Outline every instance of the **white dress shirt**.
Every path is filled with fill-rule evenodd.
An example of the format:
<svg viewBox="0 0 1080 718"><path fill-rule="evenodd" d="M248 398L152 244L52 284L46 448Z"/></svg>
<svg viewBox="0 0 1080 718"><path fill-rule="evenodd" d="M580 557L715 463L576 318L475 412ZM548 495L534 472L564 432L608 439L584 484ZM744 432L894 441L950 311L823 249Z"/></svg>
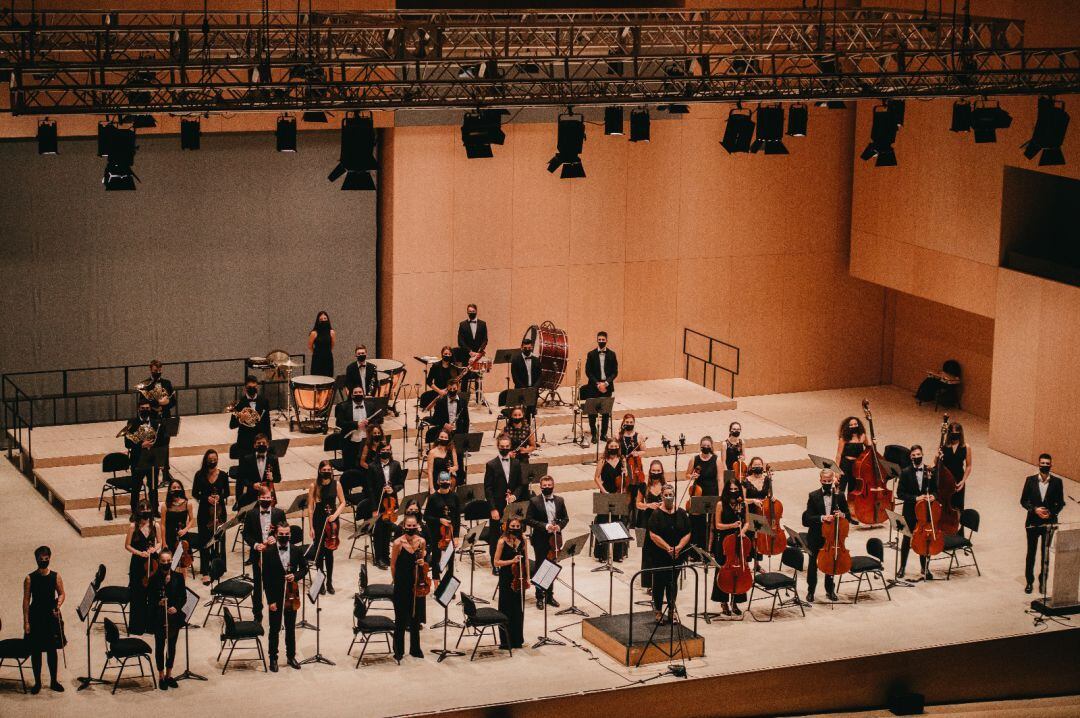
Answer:
<svg viewBox="0 0 1080 718"><path fill-rule="evenodd" d="M598 357L600 373L600 381L607 381L606 372L606 350L598 350Z"/></svg>

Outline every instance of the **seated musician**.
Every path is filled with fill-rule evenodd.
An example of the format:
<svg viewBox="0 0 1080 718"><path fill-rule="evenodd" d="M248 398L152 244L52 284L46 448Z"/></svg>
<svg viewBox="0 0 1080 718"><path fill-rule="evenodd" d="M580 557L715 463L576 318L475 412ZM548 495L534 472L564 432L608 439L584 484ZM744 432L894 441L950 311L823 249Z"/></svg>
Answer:
<svg viewBox="0 0 1080 718"><path fill-rule="evenodd" d="M568 523L569 519L564 498L555 495L555 480L549 474L540 479L541 494L531 498L526 513L525 522L532 529L530 539L533 548L534 558L533 575L550 553L554 543ZM535 599L537 608L542 610L545 603L558 609L559 604L555 599L552 585L546 592L535 585Z"/></svg>
<svg viewBox="0 0 1080 718"><path fill-rule="evenodd" d="M509 419L505 428L505 434L510 438L511 455L523 464L529 464L530 455L536 450L535 434L526 416L526 410L520 406L511 407Z"/></svg>
<svg viewBox="0 0 1080 718"><path fill-rule="evenodd" d="M367 434L369 419L368 405L364 388L359 384L351 387L349 399L339 402L335 408L335 420L338 431L341 435L342 467L346 470L359 468L359 456Z"/></svg>
<svg viewBox="0 0 1080 718"><path fill-rule="evenodd" d="M614 382L618 372L618 361L616 353L607 347L608 336L606 331L599 331L596 336L597 348L590 351L587 355L585 369L588 383L581 388L579 395L581 400L613 396ZM610 413L604 413L601 418L601 440L606 440L609 434ZM593 413L589 418L592 443L597 444L597 417Z"/></svg>
<svg viewBox="0 0 1080 718"><path fill-rule="evenodd" d="M924 464L923 450L921 446L916 444L911 447L910 452L911 465L903 468L897 486L897 496L903 503L902 513L909 529L913 531L917 522L916 506L919 501L932 501L936 499L937 491L936 479L931 469ZM901 545L900 563L896 578L903 578L911 546L911 537L904 534ZM920 556L920 572L924 579L929 580L933 578L929 568L929 556Z"/></svg>
<svg viewBox="0 0 1080 718"><path fill-rule="evenodd" d="M384 512L383 499L389 497L399 500L399 494L404 488L406 473L398 461L393 459L392 447L388 444L381 448L378 461L371 464L369 469L367 492L372 518L376 520L372 533L372 542L376 568L385 569L389 567L391 535L395 524Z"/></svg>
<svg viewBox="0 0 1080 718"><path fill-rule="evenodd" d="M287 521L283 520L273 528L274 543L262 553L262 581L269 613L269 644L268 649L271 672L278 672L277 662L280 630L284 622L287 665L298 671L301 667L295 656L296 648L295 631L296 609L283 604L287 583L302 581L308 570L307 562L300 547L291 542L291 530Z"/></svg>
<svg viewBox="0 0 1080 718"><path fill-rule="evenodd" d="M346 387L351 391L352 387L361 386L366 396L376 396L378 388L378 375L376 367L367 361L367 347L361 344L355 348L355 362L348 365L346 369Z"/></svg>
<svg viewBox="0 0 1080 718"><path fill-rule="evenodd" d="M808 530L808 545L810 549L807 572L807 601L813 603L818 576L817 555L825 543L822 532L822 525L833 522L840 516L852 520L845 495L838 489L839 480L834 471L825 468L819 475L821 487L809 494L806 509L802 517L802 523ZM834 577L826 574L825 583L827 597L834 602L838 600L834 587Z"/></svg>
<svg viewBox="0 0 1080 718"><path fill-rule="evenodd" d="M162 414L164 418L169 418L173 413L177 404L177 396L171 381L162 376L162 361L153 358L149 364L150 376L138 384L141 388L140 393L153 401L152 397L155 389L163 390L165 395L155 402L162 407Z"/></svg>
<svg viewBox="0 0 1080 718"><path fill-rule="evenodd" d="M457 334L458 353L461 359L466 366L486 351L488 340L487 324L483 321L477 318L478 310L476 304L470 303L467 307L467 319L460 322ZM470 387L470 375L467 371L463 377L461 390L464 400L468 403Z"/></svg>
<svg viewBox="0 0 1080 718"><path fill-rule="evenodd" d="M453 349L447 345L442 347L440 361L430 366L427 374L426 387L429 392L434 392L437 398L445 395L451 379L456 378L459 370L454 366L453 357Z"/></svg>
<svg viewBox="0 0 1080 718"><path fill-rule="evenodd" d="M428 498L424 508L424 517L427 530L427 545L430 555L432 578L435 582L441 580L440 562L444 551L455 552L457 545L457 538L460 528L461 506L457 494L452 491L452 480L449 472L443 472L438 475L436 483L437 491ZM444 550L439 547L444 527L449 528L451 540ZM454 569L453 557L447 567L447 575L453 575Z"/></svg>
<svg viewBox="0 0 1080 718"><path fill-rule="evenodd" d="M242 454L250 452L254 445L256 436L261 434L268 438L272 438L272 430L269 403L260 391L258 379L253 375L248 375L245 380L244 392L241 398L233 405L229 428L237 430L236 442ZM249 406L258 413L259 419L255 426L249 427L241 424L238 418L238 412Z"/></svg>
<svg viewBox="0 0 1080 718"><path fill-rule="evenodd" d="M269 438L265 435L259 434L255 437L252 453L242 456L238 464L236 484L236 510L257 499L260 485L265 484L269 487L272 495L276 500L276 486L281 480L280 462L271 449Z"/></svg>

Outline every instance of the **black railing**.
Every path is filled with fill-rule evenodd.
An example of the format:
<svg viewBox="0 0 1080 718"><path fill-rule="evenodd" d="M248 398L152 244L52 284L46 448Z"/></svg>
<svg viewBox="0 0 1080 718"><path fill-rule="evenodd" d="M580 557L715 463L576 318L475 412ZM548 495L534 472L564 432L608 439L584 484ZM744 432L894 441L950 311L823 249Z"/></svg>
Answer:
<svg viewBox="0 0 1080 718"><path fill-rule="evenodd" d="M695 377L697 373L697 364L700 364L702 385L716 391L718 371L727 374L729 378L729 397L735 398L735 379L740 370L740 348L684 326L683 345L682 350L685 360L684 378L691 379L692 367Z"/></svg>
<svg viewBox="0 0 1080 718"><path fill-rule="evenodd" d="M28 395L19 388L8 376L4 375L0 380L0 395L3 399L0 403L8 458L15 464L15 457L18 456L18 468L24 473L29 474L32 469L32 430L34 422L33 403ZM26 411L20 410L25 403Z"/></svg>

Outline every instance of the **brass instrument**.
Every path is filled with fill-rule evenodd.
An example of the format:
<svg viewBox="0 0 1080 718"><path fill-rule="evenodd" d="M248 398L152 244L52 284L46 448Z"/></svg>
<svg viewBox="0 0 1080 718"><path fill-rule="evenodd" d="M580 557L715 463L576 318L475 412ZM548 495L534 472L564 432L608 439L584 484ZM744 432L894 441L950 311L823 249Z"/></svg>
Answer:
<svg viewBox="0 0 1080 718"><path fill-rule="evenodd" d="M169 392L159 383L155 383L147 381L136 384L135 388L143 397L159 405L163 399L169 399Z"/></svg>
<svg viewBox="0 0 1080 718"><path fill-rule="evenodd" d="M247 428L253 428L257 427L262 417L262 413L249 406L243 408L238 411L235 408L237 404L233 403L228 405L224 411L231 414L237 418L239 424Z"/></svg>
<svg viewBox="0 0 1080 718"><path fill-rule="evenodd" d="M123 437L137 445L141 445L146 442L156 443L157 435L157 430L153 428L150 424L138 424L134 428L130 422L120 430L116 436L118 438Z"/></svg>

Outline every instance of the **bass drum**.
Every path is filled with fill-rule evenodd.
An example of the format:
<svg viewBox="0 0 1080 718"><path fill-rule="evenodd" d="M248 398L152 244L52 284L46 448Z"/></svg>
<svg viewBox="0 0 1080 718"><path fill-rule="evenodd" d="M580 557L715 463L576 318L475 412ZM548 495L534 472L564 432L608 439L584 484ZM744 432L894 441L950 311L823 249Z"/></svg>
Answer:
<svg viewBox="0 0 1080 718"><path fill-rule="evenodd" d="M540 326L534 325L529 327L522 339L531 339L539 361L539 377L538 388L545 390L556 391L559 387L565 375L568 357L568 340L566 332L555 327L551 321L545 321Z"/></svg>

